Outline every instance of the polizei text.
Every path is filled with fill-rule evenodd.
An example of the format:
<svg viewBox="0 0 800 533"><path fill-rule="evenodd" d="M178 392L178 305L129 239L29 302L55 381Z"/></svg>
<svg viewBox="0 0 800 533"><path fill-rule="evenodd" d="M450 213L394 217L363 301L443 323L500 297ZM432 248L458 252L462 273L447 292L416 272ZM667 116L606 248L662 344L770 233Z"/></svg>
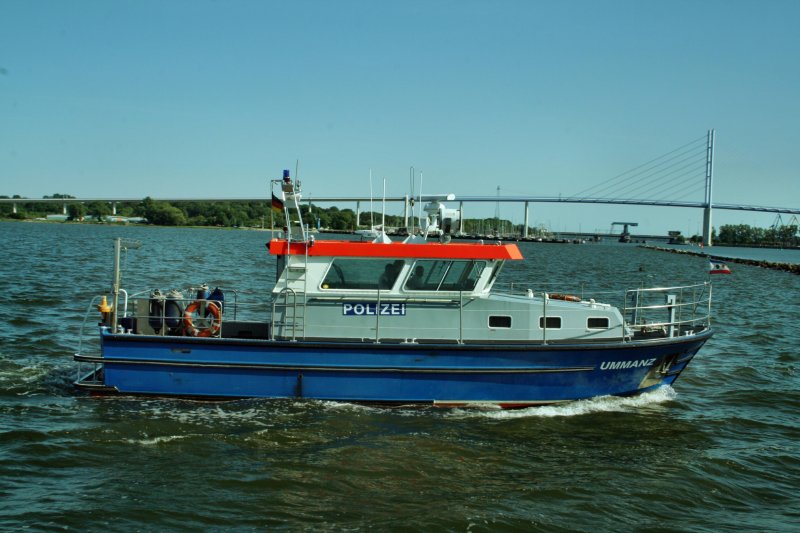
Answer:
<svg viewBox="0 0 800 533"><path fill-rule="evenodd" d="M350 316L375 316L378 304L371 302L363 303L342 303L342 309L343 315ZM405 316L406 312L406 303L380 303L380 316Z"/></svg>

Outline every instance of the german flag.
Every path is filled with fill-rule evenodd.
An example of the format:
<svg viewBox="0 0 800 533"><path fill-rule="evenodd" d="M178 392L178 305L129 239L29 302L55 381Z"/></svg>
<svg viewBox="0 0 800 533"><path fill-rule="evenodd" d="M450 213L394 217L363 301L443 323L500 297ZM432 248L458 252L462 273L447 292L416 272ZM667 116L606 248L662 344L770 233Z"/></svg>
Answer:
<svg viewBox="0 0 800 533"><path fill-rule="evenodd" d="M284 206L284 204L282 200L280 200L273 192L272 196L271 205L272 209L279 212L283 210Z"/></svg>

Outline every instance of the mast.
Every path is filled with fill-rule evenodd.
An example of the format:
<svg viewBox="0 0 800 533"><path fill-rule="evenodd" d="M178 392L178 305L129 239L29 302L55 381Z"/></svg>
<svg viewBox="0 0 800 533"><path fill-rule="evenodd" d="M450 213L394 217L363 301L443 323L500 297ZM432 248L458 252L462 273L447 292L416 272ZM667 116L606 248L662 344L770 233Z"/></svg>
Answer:
<svg viewBox="0 0 800 533"><path fill-rule="evenodd" d="M118 307L120 287L120 258L122 246L122 239L118 237L114 241L114 260L112 286L112 297L113 299L111 313L111 321L109 325L112 333L117 333L117 325Z"/></svg>
<svg viewBox="0 0 800 533"><path fill-rule="evenodd" d="M299 180L292 181L289 170L284 170L281 184L284 206L284 213L286 218L287 228L287 241L295 240L304 242L308 241L307 230L302 219L302 213L300 205L301 197L301 185ZM297 214L297 219L293 220L291 216L291 210L293 207Z"/></svg>
<svg viewBox="0 0 800 533"><path fill-rule="evenodd" d="M374 214L373 201L373 180L372 171L370 167L369 171L370 189L370 230L374 230L374 222L373 218Z"/></svg>

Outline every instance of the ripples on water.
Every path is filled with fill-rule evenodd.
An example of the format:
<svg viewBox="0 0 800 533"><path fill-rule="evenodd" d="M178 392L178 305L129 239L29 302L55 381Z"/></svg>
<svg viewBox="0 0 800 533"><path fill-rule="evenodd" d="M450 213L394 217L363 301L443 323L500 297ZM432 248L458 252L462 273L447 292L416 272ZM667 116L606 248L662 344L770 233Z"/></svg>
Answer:
<svg viewBox="0 0 800 533"><path fill-rule="evenodd" d="M415 407L383 408L332 402L253 401L209 402L139 398L92 398L72 391L75 369L71 360L89 298L106 291L110 281L111 238L118 235L143 240L144 248L130 252L123 285L132 289L169 288L204 282L240 288L242 299L260 294L274 277L261 232L11 223L0 223L0 301L7 314L0 333L0 528L150 530L216 529L517 531L722 530L796 531L800 520L798 490L800 476L798 362L799 277L737 264L734 275L715 278L715 335L676 384L636 398L601 398L561 405L510 411ZM550 280L580 291L581 282L608 289L624 280L658 285L705 278L705 260L623 246L521 245L527 263L506 265L504 280L529 279L534 290L550 289Z"/></svg>

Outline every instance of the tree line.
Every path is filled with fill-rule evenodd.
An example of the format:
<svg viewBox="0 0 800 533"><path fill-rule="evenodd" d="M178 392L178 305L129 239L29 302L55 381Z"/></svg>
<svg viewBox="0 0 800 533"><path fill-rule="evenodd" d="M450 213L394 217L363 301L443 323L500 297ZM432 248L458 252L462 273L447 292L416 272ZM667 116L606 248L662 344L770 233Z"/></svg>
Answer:
<svg viewBox="0 0 800 533"><path fill-rule="evenodd" d="M720 227L718 234L713 242L720 245L726 244L731 245L777 245L787 247L795 247L800 246L800 236L798 236L798 224L781 225L777 225L767 228L756 227L744 224L737 225L724 225Z"/></svg>
<svg viewBox="0 0 800 533"><path fill-rule="evenodd" d="M116 202L115 213L110 203L103 201L85 202L66 202L67 220L98 222L106 221L114 214L119 217L144 219L147 224L170 226L267 227L272 221L278 228L285 224L283 211L273 210L270 205L263 201L241 202L217 201L166 202L147 197L141 200ZM324 226L342 230L354 228L355 214L352 210L346 209L341 211L336 208L323 209L311 205L303 214L306 223L316 226L318 222ZM26 199L15 196L11 198L21 200L16 203L17 213L13 213L11 204L0 204L0 216L5 218L26 219L41 218L60 212L60 208L56 208L57 204L37 202L33 199ZM70 195L57 194L43 198L73 199Z"/></svg>
<svg viewBox="0 0 800 533"><path fill-rule="evenodd" d="M242 202L216 201L169 202L147 197L139 201L128 201L116 202L115 216L129 218L138 217L153 225L174 226L255 227L285 227L284 211L272 209L270 204L263 201ZM335 231L350 231L363 227L381 223L382 215L376 212L361 212L359 225L356 221L356 212L350 208L341 209L334 207L323 208L313 204L302 206L304 222L310 226L329 229ZM0 217L18 219L44 218L60 211L55 204L38 202L34 199L27 199L13 196L21 201L16 203L17 212L13 213L11 204L0 204ZM112 216L112 205L104 201L86 202L66 202L67 220L74 221L105 222ZM405 224L404 216L385 215L386 227L399 227ZM75 198L61 193L43 198L71 199ZM418 226L419 220L414 218L411 222Z"/></svg>
<svg viewBox="0 0 800 533"><path fill-rule="evenodd" d="M241 202L215 201L171 202L154 200L147 196L143 200L116 202L116 215L127 218L140 217L150 224L166 226L264 227L283 227L285 223L283 211L274 210L266 201ZM798 224L778 225L767 228L739 224L721 226L718 232L714 229L712 236L715 243L722 245L766 245L799 246ZM303 206L303 220L311 227L327 229L334 231L352 231L359 228L381 223L382 215L376 212L361 212L358 225L355 211L349 208L341 209L335 206L324 208L312 204ZM464 220L462 231L469 234L511 236L523 234L524 226L504 219L486 218ZM11 204L0 204L0 217L18 219L43 218L57 210L54 204L18 197L0 196L4 198L18 199L17 213L13 213ZM87 203L67 202L67 218L73 221L106 221L112 214L112 206L108 202L96 201ZM404 216L385 215L386 227L401 228L405 223ZM534 236L547 236L547 229L540 228L529 228L528 234ZM48 199L75 199L70 195L57 193L43 198ZM410 217L409 223L419 228L419 220L415 217Z"/></svg>
<svg viewBox="0 0 800 533"><path fill-rule="evenodd" d="M271 204L263 201L241 202L217 201L166 202L147 197L141 200L116 202L115 213L108 201L85 202L65 202L68 221L106 222L114 214L119 217L144 219L144 223L165 226L259 227L271 227L282 228L285 224L284 211L272 209ZM325 208L312 204L304 204L302 208L304 222L311 227L344 232L380 224L384 218L387 228L403 228L406 222L404 216L388 214L384 216L378 212L361 212L358 221L356 212L348 208L341 209L335 206ZM504 219L488 218L463 220L462 231L470 234L523 235L523 226ZM17 213L12 213L12 205L0 204L0 217L19 219L44 218L60 210L57 205L14 196L17 201ZM75 199L71 195L58 193L43 198L48 199ZM410 215L408 223L419 227L419 218ZM543 234L542 228L529 228L529 235Z"/></svg>

